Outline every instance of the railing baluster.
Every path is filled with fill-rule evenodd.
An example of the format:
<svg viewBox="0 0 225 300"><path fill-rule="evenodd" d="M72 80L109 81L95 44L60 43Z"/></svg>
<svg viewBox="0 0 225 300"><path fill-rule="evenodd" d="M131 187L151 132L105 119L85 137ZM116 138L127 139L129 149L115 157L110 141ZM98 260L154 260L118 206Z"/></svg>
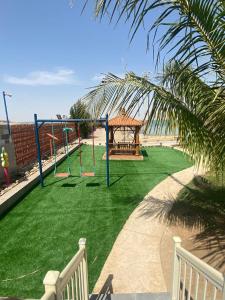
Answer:
<svg viewBox="0 0 225 300"><path fill-rule="evenodd" d="M84 257L83 260L81 262L81 266L82 274L81 272L82 278L82 285L83 295L83 299L81 300L85 300L85 286L84 271Z"/></svg>
<svg viewBox="0 0 225 300"><path fill-rule="evenodd" d="M75 290L74 279L74 273L71 278L71 282L72 296L72 300L75 300L75 292L74 288Z"/></svg>
<svg viewBox="0 0 225 300"><path fill-rule="evenodd" d="M216 300L217 293L217 289L215 286L213 289L212 296L212 300Z"/></svg>
<svg viewBox="0 0 225 300"><path fill-rule="evenodd" d="M84 297L85 294L84 293L84 286L83 271L83 258L80 263L81 277L82 291L82 300L84 300L85 295Z"/></svg>
<svg viewBox="0 0 225 300"><path fill-rule="evenodd" d="M79 285L78 283L79 289L79 300L82 300L82 290L81 275L80 265L79 263L78 270L78 279Z"/></svg>
<svg viewBox="0 0 225 300"><path fill-rule="evenodd" d="M80 263L80 274L81 286L82 296L82 300L84 299L84 295L83 280L83 274L82 261Z"/></svg>
<svg viewBox="0 0 225 300"><path fill-rule="evenodd" d="M225 275L223 275L223 282L222 295L222 300L225 300Z"/></svg>
<svg viewBox="0 0 225 300"><path fill-rule="evenodd" d="M179 258L179 267L178 271L179 269L178 273L179 271L178 276L178 281L177 296L177 300L181 299L180 298L181 288L181 273L182 261L180 257Z"/></svg>
<svg viewBox="0 0 225 300"><path fill-rule="evenodd" d="M62 295L62 300L65 300L66 299L65 294L65 290L63 290Z"/></svg>
<svg viewBox="0 0 225 300"><path fill-rule="evenodd" d="M192 280L192 268L190 265L189 283L188 291L188 295L187 300L190 300L191 294Z"/></svg>
<svg viewBox="0 0 225 300"><path fill-rule="evenodd" d="M205 278L204 283L203 295L202 299L205 300L206 298L207 286L208 282Z"/></svg>
<svg viewBox="0 0 225 300"><path fill-rule="evenodd" d="M76 296L76 300L79 300L79 296L78 291L79 291L78 286L78 272L76 269L75 274L75 282Z"/></svg>
<svg viewBox="0 0 225 300"><path fill-rule="evenodd" d="M182 294L182 300L185 300L185 292L186 278L186 274L187 264L188 263L184 262L184 272L183 279Z"/></svg>
<svg viewBox="0 0 225 300"><path fill-rule="evenodd" d="M195 287L195 293L194 300L198 300L198 295L199 281L199 274L196 270L196 274Z"/></svg>
<svg viewBox="0 0 225 300"><path fill-rule="evenodd" d="M85 267L84 262L85 264L84 259L84 257L82 261L81 260L82 272L82 276L83 290L83 300L87 300L85 298Z"/></svg>
<svg viewBox="0 0 225 300"><path fill-rule="evenodd" d="M67 299L70 300L71 300L70 295L70 284L68 283L66 287L67 295Z"/></svg>
<svg viewBox="0 0 225 300"><path fill-rule="evenodd" d="M77 271L77 299L80 300L80 289L79 284L80 286L79 279L79 265L76 271Z"/></svg>

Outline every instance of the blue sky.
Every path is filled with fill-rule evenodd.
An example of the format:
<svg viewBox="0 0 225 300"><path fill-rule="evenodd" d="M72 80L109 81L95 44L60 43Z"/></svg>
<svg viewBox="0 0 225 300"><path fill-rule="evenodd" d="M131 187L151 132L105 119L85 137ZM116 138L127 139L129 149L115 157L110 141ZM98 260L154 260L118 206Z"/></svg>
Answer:
<svg viewBox="0 0 225 300"><path fill-rule="evenodd" d="M8 100L9 118L14 121L32 121L34 112L45 118L54 118L57 113L68 114L70 106L80 97L86 93L88 88L98 83L100 74L110 72L120 75L127 70L131 70L140 74L147 72L154 74L154 67L152 51L146 52L146 32L140 30L136 36L134 41L130 46L128 37L129 25L121 22L116 27L105 19L101 22L94 20L93 12L90 6L81 16L81 9L77 3L82 1L76 1L72 9L68 0L0 0L0 91L6 90L14 96ZM5 119L2 98L0 94L0 119Z"/></svg>

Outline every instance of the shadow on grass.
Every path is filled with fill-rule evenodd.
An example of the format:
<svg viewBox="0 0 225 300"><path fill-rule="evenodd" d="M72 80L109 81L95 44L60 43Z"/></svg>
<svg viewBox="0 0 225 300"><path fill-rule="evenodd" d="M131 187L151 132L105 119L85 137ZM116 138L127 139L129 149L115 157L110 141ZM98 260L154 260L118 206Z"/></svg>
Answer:
<svg viewBox="0 0 225 300"><path fill-rule="evenodd" d="M122 175L117 178L117 179L110 183L110 187L117 183L119 181L125 176L123 175Z"/></svg>
<svg viewBox="0 0 225 300"><path fill-rule="evenodd" d="M205 254L201 258L206 260L210 264L220 269L225 267L225 188L216 188L207 183L199 177L196 177L189 185L183 188L176 199L169 199L165 200L157 199L152 197L146 201L146 204L143 211L140 215L148 217L154 216L158 218L162 221L169 225L185 227L191 229L198 229L199 233L195 237L195 243L193 250L203 250Z"/></svg>
<svg viewBox="0 0 225 300"><path fill-rule="evenodd" d="M55 181L45 184L47 183L44 183L44 187L46 187L54 185L60 183L62 181L68 180L68 178L80 178L80 176L71 175L68 177L62 178L60 179L56 179Z"/></svg>
<svg viewBox="0 0 225 300"><path fill-rule="evenodd" d="M165 175L170 176L171 174L172 173L165 172L161 172L155 171L157 172L152 171L154 172L135 172L119 173L110 173L111 178L113 176L124 176L122 177L129 176L145 175Z"/></svg>
<svg viewBox="0 0 225 300"><path fill-rule="evenodd" d="M75 183L65 183L60 186L62 187L71 188L76 187L77 184Z"/></svg>
<svg viewBox="0 0 225 300"><path fill-rule="evenodd" d="M96 182L89 182L91 183L87 183L86 186L87 187L95 187L100 186L100 183Z"/></svg>

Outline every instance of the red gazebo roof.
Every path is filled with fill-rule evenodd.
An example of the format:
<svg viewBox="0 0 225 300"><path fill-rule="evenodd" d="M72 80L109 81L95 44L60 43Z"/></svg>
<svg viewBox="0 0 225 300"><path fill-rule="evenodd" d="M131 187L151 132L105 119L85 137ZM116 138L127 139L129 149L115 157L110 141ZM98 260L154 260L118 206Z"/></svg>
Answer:
<svg viewBox="0 0 225 300"><path fill-rule="evenodd" d="M131 117L126 116L122 115L119 115L109 120L108 124L110 127L115 126L127 126L142 127L143 125L143 121L137 120Z"/></svg>

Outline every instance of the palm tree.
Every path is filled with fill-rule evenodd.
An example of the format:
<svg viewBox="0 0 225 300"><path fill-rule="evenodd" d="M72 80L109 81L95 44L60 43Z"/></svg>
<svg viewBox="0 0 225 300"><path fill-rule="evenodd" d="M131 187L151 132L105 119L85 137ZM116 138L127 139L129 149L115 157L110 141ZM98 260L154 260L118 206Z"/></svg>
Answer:
<svg viewBox="0 0 225 300"><path fill-rule="evenodd" d="M91 117L90 113L88 112L87 107L79 98L72 106L70 109L70 118L75 119L90 119ZM87 138L91 132L91 127L89 123L85 122L81 122L80 125L80 133L82 137L83 138Z"/></svg>
<svg viewBox="0 0 225 300"><path fill-rule="evenodd" d="M163 74L157 83L146 76L139 76L129 71L123 79L111 74L106 75L100 84L92 89L83 99L88 102L89 106L100 112L105 110L110 111L125 107L131 114L136 112L141 106L146 107L145 119L147 120L147 128L153 124L153 120L157 121L156 130L160 131L164 124L169 132L178 127L178 134L181 144L197 162L203 161L206 165L217 169L224 165L225 155L225 51L225 5L224 0L115 0L96 0L95 12L97 17L110 16L111 21L116 17L118 22L124 15L126 21L131 21L131 40L133 40L137 31L143 22L149 27L148 36L148 47L149 45L149 34L153 29L157 38L157 31L160 26L164 26L166 30L164 35L160 37L158 45L158 53L156 62L158 66L160 59L160 53L167 48L170 54L163 69ZM151 22L150 12L156 10L156 19Z"/></svg>

